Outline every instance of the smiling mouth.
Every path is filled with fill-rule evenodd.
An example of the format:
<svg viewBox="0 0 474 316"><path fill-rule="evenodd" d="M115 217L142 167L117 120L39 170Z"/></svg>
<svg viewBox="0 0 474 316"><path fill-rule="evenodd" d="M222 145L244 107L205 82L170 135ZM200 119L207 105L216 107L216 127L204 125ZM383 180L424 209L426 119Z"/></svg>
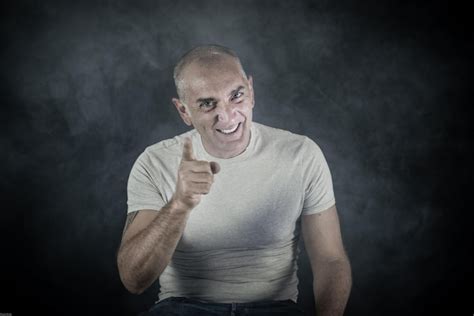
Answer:
<svg viewBox="0 0 474 316"><path fill-rule="evenodd" d="M216 130L221 133L225 135L230 135L235 133L239 128L241 124L241 122L239 123L233 128L225 130L217 129Z"/></svg>

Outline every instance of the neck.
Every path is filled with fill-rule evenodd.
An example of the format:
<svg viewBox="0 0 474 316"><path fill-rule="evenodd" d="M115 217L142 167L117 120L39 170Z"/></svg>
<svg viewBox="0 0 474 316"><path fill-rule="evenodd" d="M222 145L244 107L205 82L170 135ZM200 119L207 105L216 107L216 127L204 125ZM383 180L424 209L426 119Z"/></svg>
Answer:
<svg viewBox="0 0 474 316"><path fill-rule="evenodd" d="M212 156L218 158L223 159L227 159L235 157L243 153L249 145L251 137L251 132L249 131L247 138L246 136L245 146L238 146L238 147L226 150L227 149L214 150L210 149L206 144L203 140L202 142L203 146L206 152Z"/></svg>

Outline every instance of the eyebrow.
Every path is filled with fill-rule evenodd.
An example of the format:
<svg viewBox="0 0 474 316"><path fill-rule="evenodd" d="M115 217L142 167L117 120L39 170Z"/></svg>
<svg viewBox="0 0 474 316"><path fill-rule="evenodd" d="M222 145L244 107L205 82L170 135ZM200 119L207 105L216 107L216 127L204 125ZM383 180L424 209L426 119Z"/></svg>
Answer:
<svg viewBox="0 0 474 316"><path fill-rule="evenodd" d="M213 97L209 97L205 98L198 98L196 101L196 103L207 102L215 101L215 98ZM236 88L237 89L232 90L229 94L229 96L234 94L238 92L243 89L244 89L244 86L241 85Z"/></svg>
<svg viewBox="0 0 474 316"><path fill-rule="evenodd" d="M200 98L196 100L196 103L207 102L215 101L215 98L209 97L211 98Z"/></svg>

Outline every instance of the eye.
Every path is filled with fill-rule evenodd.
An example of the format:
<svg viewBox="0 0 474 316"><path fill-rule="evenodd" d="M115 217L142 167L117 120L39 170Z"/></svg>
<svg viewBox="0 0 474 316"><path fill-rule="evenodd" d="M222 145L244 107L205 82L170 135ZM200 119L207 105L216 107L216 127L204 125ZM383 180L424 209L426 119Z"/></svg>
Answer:
<svg viewBox="0 0 474 316"><path fill-rule="evenodd" d="M233 95L231 99L234 100L240 98L244 93L241 91L239 91Z"/></svg>
<svg viewBox="0 0 474 316"><path fill-rule="evenodd" d="M207 109L211 109L214 105L214 102L210 101L205 101L199 104L199 108L207 110Z"/></svg>

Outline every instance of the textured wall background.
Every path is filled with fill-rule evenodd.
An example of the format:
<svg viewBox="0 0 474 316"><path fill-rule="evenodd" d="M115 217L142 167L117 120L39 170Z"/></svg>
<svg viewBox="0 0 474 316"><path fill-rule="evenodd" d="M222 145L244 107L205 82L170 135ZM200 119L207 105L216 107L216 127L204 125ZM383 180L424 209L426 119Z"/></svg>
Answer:
<svg viewBox="0 0 474 316"><path fill-rule="evenodd" d="M147 145L186 131L170 100L175 94L171 71L179 56L197 44L218 43L235 49L254 80L256 99L254 121L310 136L322 147L331 168L345 244L352 263L354 284L346 315L427 315L440 311L472 313L472 215L468 186L472 181L469 101L473 41L465 9L452 2L450 8L439 2L350 1L132 1L56 2L48 0L19 3L3 12L1 150L3 210L2 215L2 290L6 292L0 301L0 311L18 314L29 305L50 315L85 314L132 315L154 302L158 284L139 297L126 292L118 278L115 257L126 215L126 181L133 162ZM311 272L304 252L300 262L300 305L312 311ZM15 295L22 303L13 303Z"/></svg>

